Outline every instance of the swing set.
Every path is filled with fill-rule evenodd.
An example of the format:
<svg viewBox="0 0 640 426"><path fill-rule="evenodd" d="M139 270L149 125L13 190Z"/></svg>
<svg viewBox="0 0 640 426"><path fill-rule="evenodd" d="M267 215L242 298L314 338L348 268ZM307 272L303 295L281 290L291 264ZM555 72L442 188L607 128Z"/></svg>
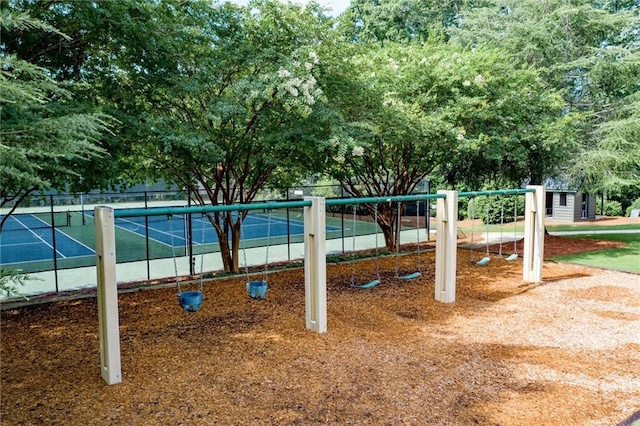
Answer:
<svg viewBox="0 0 640 426"><path fill-rule="evenodd" d="M374 219L375 233L374 231L375 244L376 278L368 282L361 284L356 284L355 277L356 237L356 226L357 204L353 204L352 227L352 245L351 268L351 286L360 289L368 289L379 285L382 281L380 273L380 258L378 240L378 203L374 207ZM417 236L416 240L417 244L416 252L417 256L416 265L416 271L400 276L399 269L400 232L401 230L401 211L402 205L398 202L397 217L397 233L396 231L397 246L395 254L395 278L402 280L410 280L418 278L422 275L420 268L420 232L419 223L420 213L419 200L416 200L416 228Z"/></svg>
<svg viewBox="0 0 640 426"><path fill-rule="evenodd" d="M376 286L381 283L379 260L378 235L377 226L378 228L378 203L374 207L375 244L376 272L376 279L370 281L362 284L356 284L355 279L356 236L356 220L357 204L353 204L352 245L351 270L351 286L361 289L368 289Z"/></svg>
<svg viewBox="0 0 640 426"><path fill-rule="evenodd" d="M269 248L270 244L271 225L272 209L267 209L267 232L266 251L263 274L263 279L251 281L249 274L249 270L246 253L246 245L243 237L244 233L242 231L242 223L240 229L240 238L243 255L243 259L245 268L246 284L248 294L251 299L258 300L263 300L266 296L268 285L267 277L268 273Z"/></svg>
<svg viewBox="0 0 640 426"><path fill-rule="evenodd" d="M192 313L199 310L203 301L203 280L204 276L203 272L204 260L205 228L205 222L204 218L205 214L203 213L201 232L201 251L200 262L199 285L198 290L192 291L182 291L177 267L176 250L174 238L173 215L168 215L168 219L170 231L171 242L175 281L177 288L179 305L187 312Z"/></svg>
<svg viewBox="0 0 640 426"><path fill-rule="evenodd" d="M327 332L326 215L326 206L333 206L358 203L374 203L431 199L437 199L437 226L434 298L441 303L452 303L456 300L457 232L458 198L464 196L526 194L525 212L524 248L522 259L523 281L541 282L544 245L544 215L545 191L543 186L529 186L524 189L459 193L455 191L439 191L435 194L326 200L322 197L309 197L302 201L289 201L249 204L159 208L117 209L106 206L95 206L94 211L96 237L95 241L97 282L98 320L101 375L108 385L122 382L118 303L118 288L116 276L116 258L115 219L123 217L164 216L175 214L185 214L282 208L304 208L304 232L305 318L306 328L317 333ZM196 297L202 296L202 286L199 291ZM178 288L179 294L187 293Z"/></svg>
<svg viewBox="0 0 640 426"><path fill-rule="evenodd" d="M206 214L202 213L201 239L200 246L201 247L198 286L198 290L183 291L180 281L177 264L177 257L173 221L174 221L172 213L168 215L169 228L171 243L175 282L177 289L177 295L179 304L186 312L193 313L199 310L203 302L204 296L204 271L205 235ZM247 292L250 298L256 300L261 300L265 298L268 287L267 279L271 226L271 221L272 211L268 208L267 223L266 258L264 264L263 279L258 281L250 279L249 270L246 253L246 244L243 237L242 223L240 229L240 238L244 262Z"/></svg>
<svg viewBox="0 0 640 426"><path fill-rule="evenodd" d="M416 225L415 223L416 231L416 270L411 273L403 275L399 275L399 258L400 244L402 207L401 203L398 203L397 222L397 248L395 254L395 278L403 280L411 280L420 277L422 273L420 266L420 228L419 224L420 214L420 201L416 199Z"/></svg>
<svg viewBox="0 0 640 426"><path fill-rule="evenodd" d="M489 247L490 247L489 229L490 217L490 204L487 202L485 211L486 215L485 219L486 227L485 239L486 251L485 257L476 262L473 255L474 241L474 224L476 203L476 199L474 196L471 200L471 240L469 248L470 248L470 262L475 263L480 266L483 266L489 263L491 259ZM516 260L519 256L517 252L517 195L514 195L513 229L514 230L513 241L513 252L504 259L507 261L511 261ZM504 208L504 197L501 201L500 228L499 251L499 257L503 259L502 250L503 246Z"/></svg>

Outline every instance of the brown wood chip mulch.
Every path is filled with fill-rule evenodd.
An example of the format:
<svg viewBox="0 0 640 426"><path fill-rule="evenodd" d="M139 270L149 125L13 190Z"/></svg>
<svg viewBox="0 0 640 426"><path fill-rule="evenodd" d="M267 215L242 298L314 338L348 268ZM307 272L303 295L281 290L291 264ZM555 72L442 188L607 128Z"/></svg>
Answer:
<svg viewBox="0 0 640 426"><path fill-rule="evenodd" d="M437 425L615 425L640 407L640 276L549 262L544 265L544 283L535 284L522 282L521 261L507 262L495 257L484 268L469 262L468 250L460 249L458 259L457 302L445 305L434 301L434 252L399 257L401 274L414 271L419 261L423 275L416 280L402 281L394 278L395 258L379 259L383 284L365 291L350 286L351 264L328 265L328 333L320 335L305 330L303 270L279 271L270 275L267 299L255 302L247 297L243 278L226 278L206 282L204 305L191 315L178 308L175 289L165 288L122 294L119 298L123 383L107 387L100 377L96 300L91 298L35 305L1 312L1 424L14 425L307 425L312 424ZM546 257L559 250L565 252L602 242L546 237ZM376 260L356 262L356 282L364 282L375 278Z"/></svg>

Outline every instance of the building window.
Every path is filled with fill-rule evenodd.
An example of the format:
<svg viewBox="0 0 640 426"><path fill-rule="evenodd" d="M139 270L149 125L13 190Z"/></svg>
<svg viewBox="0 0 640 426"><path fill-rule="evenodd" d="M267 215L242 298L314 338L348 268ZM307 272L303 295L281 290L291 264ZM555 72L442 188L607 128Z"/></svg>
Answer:
<svg viewBox="0 0 640 426"><path fill-rule="evenodd" d="M558 195L560 195L560 199L559 204L561 206L567 206L567 193L563 192Z"/></svg>

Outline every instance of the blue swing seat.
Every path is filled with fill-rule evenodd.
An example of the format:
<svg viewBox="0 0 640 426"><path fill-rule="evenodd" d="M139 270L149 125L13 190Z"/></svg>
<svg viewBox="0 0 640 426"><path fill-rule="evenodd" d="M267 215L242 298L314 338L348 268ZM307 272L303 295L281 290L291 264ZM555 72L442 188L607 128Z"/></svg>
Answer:
<svg viewBox="0 0 640 426"><path fill-rule="evenodd" d="M265 298L268 288L268 283L265 281L251 281L247 283L247 289L249 297L255 300L262 300Z"/></svg>
<svg viewBox="0 0 640 426"><path fill-rule="evenodd" d="M185 292L179 293L178 297L180 305L185 311L192 313L197 311L201 306L203 299L203 293L200 291L189 291Z"/></svg>
<svg viewBox="0 0 640 426"><path fill-rule="evenodd" d="M403 280L409 280L417 278L421 276L422 275L421 272L420 272L417 271L410 274L409 274L397 277Z"/></svg>
<svg viewBox="0 0 640 426"><path fill-rule="evenodd" d="M366 289L374 287L380 284L381 282L381 281L376 279L370 282L360 285L354 286L361 289Z"/></svg>
<svg viewBox="0 0 640 426"><path fill-rule="evenodd" d="M483 266L489 263L490 259L490 257L485 257L478 261L476 265Z"/></svg>
<svg viewBox="0 0 640 426"><path fill-rule="evenodd" d="M516 253L514 253L510 255L505 259L508 261L512 261L518 258L518 254Z"/></svg>

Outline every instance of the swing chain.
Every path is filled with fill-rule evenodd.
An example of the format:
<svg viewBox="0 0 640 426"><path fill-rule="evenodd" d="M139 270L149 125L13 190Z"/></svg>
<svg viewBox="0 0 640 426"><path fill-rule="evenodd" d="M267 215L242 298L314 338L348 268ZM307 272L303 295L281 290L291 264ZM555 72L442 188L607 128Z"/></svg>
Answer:
<svg viewBox="0 0 640 426"><path fill-rule="evenodd" d="M357 204L353 204L353 214L352 237L352 246L351 277L351 285L355 287L355 257L356 235L356 218Z"/></svg>
<svg viewBox="0 0 640 426"><path fill-rule="evenodd" d="M240 241L242 248L244 268L245 269L246 281L248 282L250 281L249 276L249 272L246 254L246 243L244 239L243 224L242 212L238 212L238 218L240 225Z"/></svg>
<svg viewBox="0 0 640 426"><path fill-rule="evenodd" d="M514 197L514 253L517 254L517 194L515 194Z"/></svg>
<svg viewBox="0 0 640 426"><path fill-rule="evenodd" d="M200 265L199 288L202 293L203 290L203 281L204 275L203 270L204 264L205 242L205 217L208 221L208 217L206 213L202 213L202 217L201 219L202 223L201 232L201 244L200 251L201 249Z"/></svg>
<svg viewBox="0 0 640 426"><path fill-rule="evenodd" d="M174 271L175 280L179 294L181 293L181 289L180 284L178 277L178 271L177 269L176 254L174 237L173 222L173 215L169 214L168 216L171 242L172 252Z"/></svg>
<svg viewBox="0 0 640 426"><path fill-rule="evenodd" d="M374 208L375 208L374 215L374 219L375 239L375 243L376 263L376 275L378 280L380 280L380 269L378 241L378 205L376 204Z"/></svg>
<svg viewBox="0 0 640 426"><path fill-rule="evenodd" d="M473 253L474 235L474 231L475 209L476 199L475 197L470 200L471 208L471 231L470 252L470 262L474 261Z"/></svg>
<svg viewBox="0 0 640 426"><path fill-rule="evenodd" d="M267 283L268 267L269 253L271 226L272 209L268 209L267 211L268 215L267 220L267 240L266 251L265 266L263 274L263 281Z"/></svg>
<svg viewBox="0 0 640 426"><path fill-rule="evenodd" d="M504 215L504 197L501 197L501 211L500 232L500 236L499 253L499 257L502 258L503 235Z"/></svg>
<svg viewBox="0 0 640 426"><path fill-rule="evenodd" d="M416 231L417 229L416 238L416 243L417 265L417 271L419 272L423 272L421 271L420 260L420 228L419 224L420 218L420 201L416 199ZM428 216L426 220L430 220Z"/></svg>
<svg viewBox="0 0 640 426"><path fill-rule="evenodd" d="M398 216L396 234L395 240L396 240L395 263L395 276L398 277L399 275L399 263L400 241L401 219L401 204L402 203L398 202L397 215Z"/></svg>
<svg viewBox="0 0 640 426"><path fill-rule="evenodd" d="M485 198L487 199L486 210L486 233L485 237L486 243L486 255L488 258L490 254L489 249L489 223L490 219L489 215L490 209L489 195Z"/></svg>

